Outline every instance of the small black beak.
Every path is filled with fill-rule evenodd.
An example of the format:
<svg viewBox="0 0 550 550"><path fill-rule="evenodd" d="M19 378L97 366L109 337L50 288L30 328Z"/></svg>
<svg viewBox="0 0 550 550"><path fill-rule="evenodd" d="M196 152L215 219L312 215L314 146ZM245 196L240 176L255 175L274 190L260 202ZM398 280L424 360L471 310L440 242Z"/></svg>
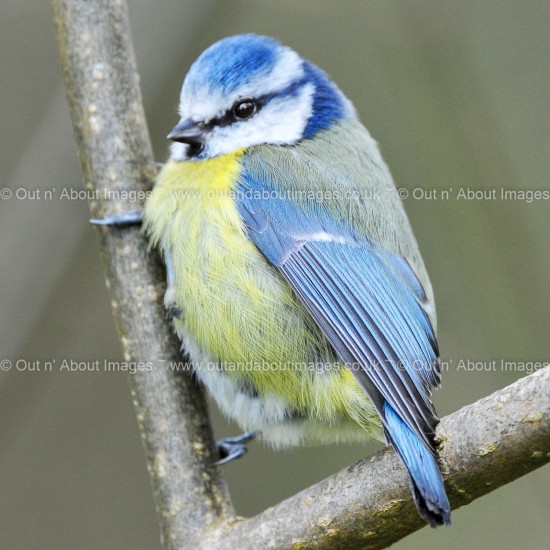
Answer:
<svg viewBox="0 0 550 550"><path fill-rule="evenodd" d="M202 144L206 133L205 129L200 124L189 119L179 122L168 135L167 138L173 141L193 145Z"/></svg>

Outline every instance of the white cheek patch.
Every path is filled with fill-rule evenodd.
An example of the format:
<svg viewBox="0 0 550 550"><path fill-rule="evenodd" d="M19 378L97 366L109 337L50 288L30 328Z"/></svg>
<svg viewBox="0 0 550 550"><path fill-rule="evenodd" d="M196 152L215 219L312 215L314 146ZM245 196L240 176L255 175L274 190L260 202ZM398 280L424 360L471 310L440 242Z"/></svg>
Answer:
<svg viewBox="0 0 550 550"><path fill-rule="evenodd" d="M205 151L208 157L213 157L229 153L238 149L261 144L293 144L302 138L309 119L312 113L314 86L310 84L305 84L297 95L273 99L254 116L249 120L238 122L228 126L215 128L207 139Z"/></svg>

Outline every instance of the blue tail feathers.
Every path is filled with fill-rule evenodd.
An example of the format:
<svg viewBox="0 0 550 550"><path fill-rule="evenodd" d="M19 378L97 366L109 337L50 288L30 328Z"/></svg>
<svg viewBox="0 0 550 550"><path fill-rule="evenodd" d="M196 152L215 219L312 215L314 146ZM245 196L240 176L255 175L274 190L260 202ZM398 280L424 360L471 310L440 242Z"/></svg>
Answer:
<svg viewBox="0 0 550 550"><path fill-rule="evenodd" d="M445 491L441 474L434 454L404 422L389 404L385 402L384 407L386 430L387 437L402 459L409 473L413 494L417 508L421 516L433 527L450 524L450 506Z"/></svg>

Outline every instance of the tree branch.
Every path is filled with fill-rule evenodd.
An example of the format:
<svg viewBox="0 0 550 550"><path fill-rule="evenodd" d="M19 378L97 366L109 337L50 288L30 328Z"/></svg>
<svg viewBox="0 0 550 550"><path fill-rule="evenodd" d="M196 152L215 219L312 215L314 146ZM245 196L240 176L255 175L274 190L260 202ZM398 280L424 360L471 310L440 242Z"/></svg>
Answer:
<svg viewBox="0 0 550 550"><path fill-rule="evenodd" d="M387 449L352 466L249 520L235 518L226 488L214 463L215 451L203 394L188 376L168 367L181 360L177 353L179 345L168 324L162 303L163 275L157 256L146 254L147 243L136 228L99 230L101 251L114 314L126 359L144 367L129 379L146 453L165 548L232 548L383 548L424 526L414 507L404 468L394 452ZM52 0L66 89L85 183L92 196L90 208L93 217L119 214L137 205L122 199L149 190L155 171L143 113L125 3L119 0ZM545 368L500 391L443 419L438 429L443 472L454 510L550 461L550 368Z"/></svg>
<svg viewBox="0 0 550 550"><path fill-rule="evenodd" d="M385 548L425 525L418 515L412 499L405 469L394 451L386 449L351 466L254 517L209 533L200 548L278 549L287 548L301 549L318 548L342 549ZM546 367L485 398L442 419L437 431L439 440L442 469L452 509L456 509L550 462L550 367Z"/></svg>
<svg viewBox="0 0 550 550"><path fill-rule="evenodd" d="M147 459L165 548L182 548L200 539L205 528L231 516L233 512L227 489L218 469L213 466L216 454L203 393L190 377L168 367L183 362L178 353L180 346L167 321L162 301L164 290L162 269L157 255L147 255L147 242L137 227L100 229L98 233L107 286L110 291L113 313L123 347L125 360L133 362L142 369L130 376L130 384ZM145 121L129 25L126 2L118 0L51 0L67 95L85 184L89 194L91 215L95 218L121 213L140 205L132 200L140 192L142 200L155 177L155 167Z"/></svg>

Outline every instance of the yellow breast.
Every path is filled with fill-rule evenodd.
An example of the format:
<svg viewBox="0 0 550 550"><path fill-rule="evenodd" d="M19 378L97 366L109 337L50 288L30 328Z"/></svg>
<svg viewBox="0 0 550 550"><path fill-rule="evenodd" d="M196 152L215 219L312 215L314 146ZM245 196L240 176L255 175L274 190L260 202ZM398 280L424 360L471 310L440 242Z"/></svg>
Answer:
<svg viewBox="0 0 550 550"><path fill-rule="evenodd" d="M168 162L163 168L151 197L147 202L144 217L146 228L153 241L170 254L175 274L174 293L177 305L182 311L185 324L196 340L212 357L225 361L245 364L253 362L296 361L296 349L301 356L312 347L312 336L304 321L306 313L295 300L291 290L274 267L270 265L248 237L235 202L235 190L240 174L241 151L203 161L185 162Z"/></svg>
<svg viewBox="0 0 550 550"><path fill-rule="evenodd" d="M240 158L243 153L237 152L203 161L168 162L160 173L153 192L145 207L143 224L153 243L171 257L174 273L174 285L170 292L175 306L182 311L182 322L175 323L212 359L223 363L237 378L248 381L260 394L283 396L299 410L308 410L316 418L333 418L344 411L355 400L359 400L364 411L366 396L347 370L327 371L321 376L313 376L312 365L337 360L326 340L277 270L271 266L249 238L237 208L235 192L241 173ZM313 391L317 384L324 391Z"/></svg>

